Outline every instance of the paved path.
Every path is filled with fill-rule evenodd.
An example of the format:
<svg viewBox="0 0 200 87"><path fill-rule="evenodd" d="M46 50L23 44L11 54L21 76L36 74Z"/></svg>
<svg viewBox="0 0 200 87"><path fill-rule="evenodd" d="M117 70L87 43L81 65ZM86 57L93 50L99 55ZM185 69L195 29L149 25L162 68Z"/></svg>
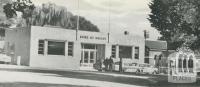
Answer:
<svg viewBox="0 0 200 87"><path fill-rule="evenodd" d="M104 87L141 87L143 86L131 85L126 84L111 82L103 81L89 80L85 79L73 78L63 77L55 74L45 73L40 73L24 72L16 72L4 71L0 71L0 75L1 79L0 78L0 83L36 83L49 84L49 86L56 84L59 85L66 86L64 85L75 86L87 86Z"/></svg>
<svg viewBox="0 0 200 87"><path fill-rule="evenodd" d="M13 85L14 87L18 86L19 87L25 86L23 87L35 87L35 85L39 85L36 87L73 87L71 86L77 87L81 86L96 87L146 87L145 85L131 84L131 79L140 80L141 80L140 83L143 80L148 79L148 77L142 76L126 75L111 73L100 73L96 72L78 71L72 71L68 70L62 71L57 70L53 71L48 69L37 69L29 67L24 66L6 65L0 65L0 78L1 76L0 83L0 87L8 87ZM126 80L130 80L126 82L125 83Z"/></svg>
<svg viewBox="0 0 200 87"><path fill-rule="evenodd" d="M0 65L0 87L199 87L200 85L199 79L197 83L189 84L172 84L167 82L167 76L161 75L149 75L123 74L116 73L102 72L95 72L81 71L61 70L54 70L38 68L33 68L24 66L6 65Z"/></svg>

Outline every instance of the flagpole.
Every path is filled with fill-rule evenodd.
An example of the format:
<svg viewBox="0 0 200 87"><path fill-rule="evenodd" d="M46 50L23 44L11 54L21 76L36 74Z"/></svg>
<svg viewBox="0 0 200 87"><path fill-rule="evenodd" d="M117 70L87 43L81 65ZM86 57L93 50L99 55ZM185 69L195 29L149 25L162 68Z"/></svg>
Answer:
<svg viewBox="0 0 200 87"><path fill-rule="evenodd" d="M110 0L109 0L108 5L109 3L108 12L108 44L110 41L110 30L111 26L110 21L111 23L110 18L110 2L111 4Z"/></svg>
<svg viewBox="0 0 200 87"><path fill-rule="evenodd" d="M78 40L78 36L79 24L79 0L78 0L78 4L77 17L77 22L76 35L76 40Z"/></svg>

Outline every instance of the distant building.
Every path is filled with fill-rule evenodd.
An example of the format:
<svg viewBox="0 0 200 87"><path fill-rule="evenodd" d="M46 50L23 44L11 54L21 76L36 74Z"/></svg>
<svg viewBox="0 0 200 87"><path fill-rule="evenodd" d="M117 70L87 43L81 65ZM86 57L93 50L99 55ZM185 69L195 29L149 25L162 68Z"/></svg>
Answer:
<svg viewBox="0 0 200 87"><path fill-rule="evenodd" d="M107 33L95 32L82 31L78 31L78 38L76 41L76 31L74 30L65 29L52 27L48 27L32 26L31 29L22 28L18 29L10 30L6 30L5 36L6 49L6 53L12 57L12 63L34 67L52 68L61 69L65 69L80 70L80 69L87 70L92 70L94 65L97 61L101 61L112 56L116 62L120 57L127 61L130 61L140 63L144 63L144 44L145 42L144 37L128 34L127 35L123 34L118 34L116 35L112 34L111 33L109 37Z"/></svg>
<svg viewBox="0 0 200 87"><path fill-rule="evenodd" d="M166 53L167 49L167 42L165 41L154 41L146 40L145 43L145 63L147 63L153 65L157 67L158 66L167 66L167 51Z"/></svg>

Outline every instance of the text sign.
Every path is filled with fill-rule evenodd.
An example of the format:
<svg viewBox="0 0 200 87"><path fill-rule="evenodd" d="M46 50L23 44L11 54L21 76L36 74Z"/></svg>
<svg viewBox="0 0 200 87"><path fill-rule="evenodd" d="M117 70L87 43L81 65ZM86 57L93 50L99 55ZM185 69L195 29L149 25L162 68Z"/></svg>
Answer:
<svg viewBox="0 0 200 87"><path fill-rule="evenodd" d="M192 83L196 82L196 77L194 76L195 77L189 76L168 76L168 82L177 83Z"/></svg>
<svg viewBox="0 0 200 87"><path fill-rule="evenodd" d="M106 40L106 37L95 36L91 36L81 35L80 38L82 39L95 40Z"/></svg>

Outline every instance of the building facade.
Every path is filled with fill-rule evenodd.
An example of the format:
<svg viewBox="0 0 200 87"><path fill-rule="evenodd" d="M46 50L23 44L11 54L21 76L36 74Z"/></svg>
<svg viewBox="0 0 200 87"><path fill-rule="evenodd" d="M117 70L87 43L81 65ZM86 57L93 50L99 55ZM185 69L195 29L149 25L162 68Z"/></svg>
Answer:
<svg viewBox="0 0 200 87"><path fill-rule="evenodd" d="M146 40L145 43L145 63L151 64L152 65L156 67L160 67L164 66L162 67L167 67L168 59L167 59L169 51L168 53L167 50L167 42L165 41L156 41Z"/></svg>
<svg viewBox="0 0 200 87"><path fill-rule="evenodd" d="M48 27L32 26L31 29L21 28L20 29L6 30L6 36L5 40L6 48L6 54L12 56L12 63L15 64L24 65L34 67L50 68L57 69L70 69L74 70L87 69L93 69L93 65L98 61L101 61L111 56L116 61L122 58L126 61L130 61L140 63L144 63L144 44L145 42L144 37L133 35L120 34L116 35L112 34L109 35L105 33L97 32L80 31L76 32L75 30L64 29L55 27Z"/></svg>

